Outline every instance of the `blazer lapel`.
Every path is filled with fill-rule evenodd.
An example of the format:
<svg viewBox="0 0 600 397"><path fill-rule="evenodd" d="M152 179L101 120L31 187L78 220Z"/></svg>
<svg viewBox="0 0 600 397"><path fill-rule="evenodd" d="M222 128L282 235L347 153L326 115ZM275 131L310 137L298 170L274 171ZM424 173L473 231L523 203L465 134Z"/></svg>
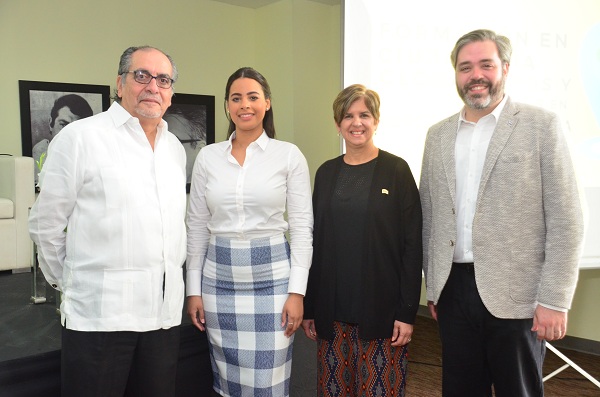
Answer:
<svg viewBox="0 0 600 397"><path fill-rule="evenodd" d="M500 154L504 148L517 123L518 120L516 116L519 111L511 102L509 97L504 108L500 115L494 132L491 139L486 155L479 187L478 196L478 202L485 187L489 179L492 170Z"/></svg>
<svg viewBox="0 0 600 397"><path fill-rule="evenodd" d="M456 189L455 150L455 145L458 126L457 127L458 119L458 113L448 119L446 123L441 127L440 134L440 139L442 158L444 168L453 204L456 204Z"/></svg>

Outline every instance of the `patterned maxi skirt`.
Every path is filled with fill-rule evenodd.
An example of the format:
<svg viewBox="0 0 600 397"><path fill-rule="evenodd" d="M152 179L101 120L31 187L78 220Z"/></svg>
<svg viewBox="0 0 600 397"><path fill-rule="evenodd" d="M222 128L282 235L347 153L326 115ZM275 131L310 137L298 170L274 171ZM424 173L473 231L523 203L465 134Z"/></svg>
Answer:
<svg viewBox="0 0 600 397"><path fill-rule="evenodd" d="M242 397L280 397L289 396L293 337L287 338L281 325L281 312L288 295L287 290L290 271L290 247L284 235L276 237L240 240L212 236L210 242L203 270L202 293L214 380L213 388L223 396Z"/></svg>
<svg viewBox="0 0 600 397"><path fill-rule="evenodd" d="M340 322L334 322L334 338L331 340L317 339L318 352L317 373L318 377L317 390L317 397L379 397L390 396L399 397L404 396L406 382L408 346L391 347L391 339L362 340L358 338L358 326Z"/></svg>

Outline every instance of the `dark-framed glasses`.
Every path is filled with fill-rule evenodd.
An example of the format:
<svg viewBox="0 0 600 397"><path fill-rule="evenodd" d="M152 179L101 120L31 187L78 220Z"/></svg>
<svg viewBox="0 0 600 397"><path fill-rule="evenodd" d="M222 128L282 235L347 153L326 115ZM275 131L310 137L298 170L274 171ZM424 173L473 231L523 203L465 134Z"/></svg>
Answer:
<svg viewBox="0 0 600 397"><path fill-rule="evenodd" d="M151 75L147 70L135 70L133 71L129 71L126 73L132 73L135 81L142 84L149 84L153 78L156 80L156 83L159 88L170 88L175 81L165 74L161 74L156 76Z"/></svg>

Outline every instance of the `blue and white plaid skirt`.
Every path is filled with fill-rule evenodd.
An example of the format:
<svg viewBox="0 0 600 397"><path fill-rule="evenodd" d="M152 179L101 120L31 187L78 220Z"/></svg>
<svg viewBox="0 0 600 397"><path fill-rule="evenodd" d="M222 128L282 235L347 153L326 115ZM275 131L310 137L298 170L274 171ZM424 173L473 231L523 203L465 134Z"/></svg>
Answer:
<svg viewBox="0 0 600 397"><path fill-rule="evenodd" d="M288 296L287 292L290 269L290 249L285 235L275 237L243 240L211 236L203 270L202 293L214 380L213 388L223 396L242 397L276 397L289 396L293 337L287 338L281 325L281 312Z"/></svg>

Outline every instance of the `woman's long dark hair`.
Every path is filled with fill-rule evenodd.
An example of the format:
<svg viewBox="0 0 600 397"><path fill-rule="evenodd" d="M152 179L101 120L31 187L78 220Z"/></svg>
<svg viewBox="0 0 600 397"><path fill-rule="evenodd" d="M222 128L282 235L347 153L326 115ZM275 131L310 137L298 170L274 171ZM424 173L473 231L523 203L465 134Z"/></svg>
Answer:
<svg viewBox="0 0 600 397"><path fill-rule="evenodd" d="M226 115L229 121L229 124L227 137L229 138L236 128L235 124L227 112L227 103L230 93L230 88L234 81L240 78L249 78L258 82L261 86L264 93L265 99L271 99L271 91L268 83L264 76L254 69L250 67L242 67L233 73L229 78L226 86L224 107ZM271 102L270 108L266 112L263 121L263 128L268 136L271 138L275 138L275 130L273 112L273 106Z"/></svg>

